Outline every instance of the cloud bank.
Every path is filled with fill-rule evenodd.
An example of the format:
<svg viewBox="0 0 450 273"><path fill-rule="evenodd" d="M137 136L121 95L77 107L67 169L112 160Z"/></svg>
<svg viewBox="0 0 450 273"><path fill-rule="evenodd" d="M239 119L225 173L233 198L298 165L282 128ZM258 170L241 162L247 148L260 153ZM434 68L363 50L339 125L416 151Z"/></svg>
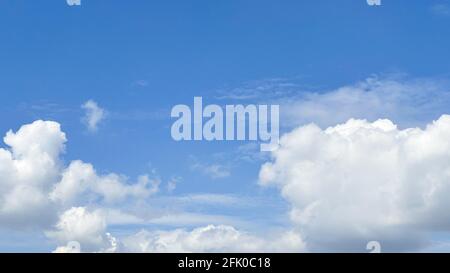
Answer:
<svg viewBox="0 0 450 273"><path fill-rule="evenodd" d="M368 241L377 240L383 245L383 249L394 251L416 250L424 246L428 235L436 231L448 231L450 227L450 202L447 197L450 193L450 116L444 115L424 129L412 128L400 130L389 120L379 120L372 122L352 119L346 122L324 130L313 124L302 126L283 136L279 150L272 153L273 160L264 164L260 171L260 184L264 186L272 185L279 188L283 197L291 204L290 217L298 233L303 237L309 250L314 251L361 251Z"/></svg>
<svg viewBox="0 0 450 273"><path fill-rule="evenodd" d="M149 232L144 230L124 240L124 250L134 252L270 252L278 252L297 251L302 250L304 246L302 240L298 234L293 232L287 232L270 237L257 237L244 232L239 231L233 227L224 225L208 225L208 226L196 228L190 231L180 229L169 231L165 231Z"/></svg>
<svg viewBox="0 0 450 273"><path fill-rule="evenodd" d="M57 122L39 120L22 126L17 132L9 131L3 139L7 147L0 149L0 228L41 230L58 245L56 252L72 251L65 245L70 241L79 241L84 252L155 251L167 252L310 251L365 251L366 242L379 240L384 251L409 251L429 249L432 235L437 232L448 232L450 228L450 163L450 116L443 115L428 125L422 125L423 120L442 112L450 98L445 85L427 80L408 81L371 78L363 82L340 88L327 93L307 94L289 101L292 118L299 126L282 136L279 149L271 153L271 159L265 158L259 174L259 184L263 187L276 187L290 206L288 213L291 225L278 232L262 236L236 228L225 219L211 215L181 213L177 215L164 214L144 219L142 210L153 209L144 202L158 192L160 181L144 174L132 181L122 175L113 173L99 174L93 165L79 160L66 163L61 159L67 141L66 136ZM180 226L190 222L191 229L145 230L117 237L109 231L112 224L135 224ZM235 201L212 195L191 195L185 202L192 202L229 204ZM230 175L219 168L211 168L208 175L222 177ZM135 204L141 211L135 214L125 210L126 204L140 202ZM391 120L401 120L402 126L397 126ZM175 189L176 182L172 182L170 191ZM317 120L318 125L307 121L311 119ZM372 122L359 118L365 115ZM418 123L420 127L404 125ZM391 119L377 119L381 116Z"/></svg>
<svg viewBox="0 0 450 273"><path fill-rule="evenodd" d="M135 234L119 238L108 232L109 225L116 223L128 223L141 224L146 222L137 215L130 214L121 210L121 206L134 202L144 201L159 190L160 180L150 179L148 175L139 176L136 182L129 181L126 177L114 173L98 174L93 165L77 159L65 165L61 157L65 150L66 136L57 122L39 120L29 124L23 125L17 132L9 131L3 139L8 148L0 148L0 228L5 228L41 230L47 237L58 245L53 252L74 252L67 244L74 241L79 243L83 252L150 252L154 251L173 252L177 251L188 252L197 251L201 252L214 251L295 251L303 248L303 242L298 234L287 231L274 235L272 240L252 235L228 225L208 225L190 230L180 229L162 231L158 230L143 230ZM204 202L234 202L234 200L222 199L218 200L219 195L193 195L188 201ZM149 220L155 222L167 219L171 215L163 215L158 219ZM205 217L191 214L188 220L193 221L195 217ZM173 221L182 221L178 215Z"/></svg>

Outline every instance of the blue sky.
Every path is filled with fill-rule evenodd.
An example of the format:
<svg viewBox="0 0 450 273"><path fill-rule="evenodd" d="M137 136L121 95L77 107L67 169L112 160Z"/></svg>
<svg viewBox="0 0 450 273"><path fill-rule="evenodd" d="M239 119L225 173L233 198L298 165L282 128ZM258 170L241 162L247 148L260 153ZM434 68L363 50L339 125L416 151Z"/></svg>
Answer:
<svg viewBox="0 0 450 273"><path fill-rule="evenodd" d="M257 232L290 226L288 211L292 205L281 196L277 188L262 188L258 182L260 167L271 155L256 153L249 142L174 142L170 135L170 109L178 103L192 105L194 96L202 96L205 103L227 104L239 101L226 96L244 88L247 92L262 86L268 87L254 99L245 100L246 103L281 102L308 92L325 93L363 81L374 76L413 85L417 81L436 84L438 107L425 113L427 120L418 119L417 124L422 125L446 113L450 100L440 99L439 90L449 91L446 81L450 72L450 7L450 1L404 1L383 0L381 7L370 7L364 0L270 1L263 0L191 1L101 1L83 0L81 6L69 6L63 1L16 1L0 0L0 88L2 96L0 127L2 134L39 119L57 121L67 136L66 150L62 158L65 164L78 159L92 163L99 174L114 172L128 177L131 182L144 173L161 180L159 193L145 202L155 210L171 210L227 217L237 226ZM50 251L55 247L38 231L23 231L10 238L11 231L6 228L0 232L0 251ZM94 101L108 113L95 132L89 132L82 120L85 111L80 106L89 100ZM178 203L170 198L186 197L195 194L213 194L240 199L231 205L212 205L190 201ZM109 226L111 232L128 234L143 228L154 229L173 228L154 224ZM408 113L393 114L400 127L414 123L421 112L410 119ZM294 125L281 119L282 134L302 124L302 119ZM225 173L221 178L204 171L209 166L216 166ZM167 184L176 177L179 181L172 192L167 191ZM369 119L389 117L390 113L378 117L367 109ZM256 158L244 159L246 147ZM272 93L282 90L282 95L273 99ZM174 227L193 228L181 222Z"/></svg>

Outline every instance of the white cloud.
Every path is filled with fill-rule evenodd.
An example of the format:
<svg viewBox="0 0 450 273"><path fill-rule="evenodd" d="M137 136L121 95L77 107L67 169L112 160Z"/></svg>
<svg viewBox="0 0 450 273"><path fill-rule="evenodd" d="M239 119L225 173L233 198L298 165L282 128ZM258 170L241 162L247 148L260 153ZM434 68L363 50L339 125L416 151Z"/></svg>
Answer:
<svg viewBox="0 0 450 273"><path fill-rule="evenodd" d="M170 193L172 193L176 188L179 182L180 183L182 180L182 178L178 176L175 176L171 178L167 183L167 191Z"/></svg>
<svg viewBox="0 0 450 273"><path fill-rule="evenodd" d="M414 250L426 246L428 235L435 231L448 231L450 227L450 204L447 197L450 191L450 117L445 115L425 128L398 129L389 119L370 122L354 119L324 130L312 124L299 127L282 137L280 149L272 153L272 160L263 165L260 172L260 185L279 187L283 197L290 203L291 231L259 236L240 230L243 226L233 218L221 215L180 212L161 213L157 216L143 213L141 203L137 205L141 211L137 214L132 208L127 212L122 205L131 198L142 200L158 191L159 180L141 176L133 183L123 176L115 173L99 174L91 164L76 160L65 164L59 159L65 148L66 137L57 122L39 121L22 126L17 132L8 132L3 141L10 147L0 150L0 227L38 227L47 230L46 234L60 245L55 251L71 251L65 244L71 240L81 241L83 251L259 251L365 251L365 243L374 240L380 241L384 250ZM370 79L362 83L338 89L326 94L311 94L291 101L293 119L300 125L313 118L326 125L352 116L361 117L365 115L374 120L380 116L397 117L406 124L435 115L449 101L443 85L428 81L410 82ZM180 229L164 231L143 231L127 238L116 238L108 233L108 224L137 224L193 227L193 230ZM177 197L179 202L226 206L234 205L237 200L232 196L204 194ZM194 161L193 170L218 178L230 175L228 168L219 164L205 164Z"/></svg>
<svg viewBox="0 0 450 273"><path fill-rule="evenodd" d="M123 244L126 251L137 252L240 252L289 251L301 251L304 247L303 242L298 234L291 232L279 234L275 237L262 239L238 230L231 226L219 225L208 225L208 226L196 228L190 231L180 229L169 231L160 231L150 232L144 230L123 240Z"/></svg>
<svg viewBox="0 0 450 273"><path fill-rule="evenodd" d="M197 171L204 175L209 177L213 179L218 179L225 178L231 175L231 173L228 166L216 163L203 163L198 161L194 158L192 158L193 162L190 167L192 171Z"/></svg>
<svg viewBox="0 0 450 273"><path fill-rule="evenodd" d="M355 118L374 120L380 118L386 118L397 121L402 127L421 126L432 120L437 118L446 111L450 100L450 88L448 82L435 79L426 79L410 80L400 77L378 77L374 76L355 84L345 86L332 90L317 92L303 91L291 96L277 100L280 105L280 114L285 126L289 125L294 127L312 122L321 126L330 126L347 121L348 119Z"/></svg>
<svg viewBox="0 0 450 273"><path fill-rule="evenodd" d="M124 201L128 197L141 198L145 198L157 192L160 183L159 180L150 180L148 175L140 176L135 184L128 185L125 178L116 174L112 173L102 176L97 175L92 165L78 160L72 162L62 173L62 178L60 182L55 185L50 195L51 200L68 204L73 204L80 198L88 196L93 194L97 195L107 203L112 203Z"/></svg>
<svg viewBox="0 0 450 273"><path fill-rule="evenodd" d="M263 98L268 98L275 99L273 98L283 97L293 93L303 87L297 83L290 81L290 79L280 78L273 78L271 79L267 79L255 81L245 82L242 86L234 88L227 89L217 90L218 95L216 97L217 99L236 100L255 100Z"/></svg>
<svg viewBox="0 0 450 273"><path fill-rule="evenodd" d="M66 140L65 134L60 131L60 126L58 123L49 121L35 121L34 123L22 126L16 133L9 131L4 138L4 141L11 149L0 149L0 225L5 226L11 226L24 227L45 225L51 218L52 208L47 197L47 193L52 184L58 180L60 164L59 154L64 151L64 144Z"/></svg>
<svg viewBox="0 0 450 273"><path fill-rule="evenodd" d="M117 246L116 239L106 232L106 222L104 217L99 211L88 212L85 207L74 207L64 212L60 217L55 227L56 230L46 232L47 236L64 244L64 245L69 242L74 241L78 242L82 248L80 250L87 252L95 251L100 252L115 252ZM62 252L70 250L62 246L54 250L57 252Z"/></svg>
<svg viewBox="0 0 450 273"><path fill-rule="evenodd" d="M150 83L146 80L140 79L142 80L138 80L132 83L133 86L143 87L147 87L149 84Z"/></svg>
<svg viewBox="0 0 450 273"><path fill-rule="evenodd" d="M238 223L232 217L184 212L172 213L168 212L158 215L145 215L146 205L139 202L158 191L159 180L153 180L145 175L140 177L132 184L126 177L112 173L102 175L97 173L93 165L76 159L66 166L60 158L65 149L66 137L57 122L39 120L21 127L17 132L9 131L3 139L9 148L0 150L0 227L45 230L45 235L59 245L54 252L74 252L73 248L68 245L69 242L79 242L83 252L113 252L122 251L120 240L108 233L108 225L139 224L147 225L192 226L217 224L217 227L208 226L184 233L179 230L157 232L155 236L163 236L158 241L166 241L173 233L178 237L168 242L174 245L166 245L166 251L174 250L180 244L188 251L197 249L206 251L214 249L219 251L247 249L256 250L264 245L260 239L240 232L230 226L219 226L223 223L228 224ZM188 202L228 204L235 199L219 195L190 195ZM133 205L126 200L131 198L138 204L139 212L133 211ZM210 238L221 239L214 244L202 241ZM131 209L127 211L125 204L131 205ZM179 202L186 202L185 197Z"/></svg>
<svg viewBox="0 0 450 273"><path fill-rule="evenodd" d="M145 222L152 224L170 226L174 227L187 226L191 227L212 224L218 225L223 224L231 225L238 224L242 224L233 217L222 215L209 214L203 213L181 212L175 212L173 213L165 213L159 216L153 217Z"/></svg>
<svg viewBox="0 0 450 273"><path fill-rule="evenodd" d="M73 232L74 239L80 239L84 231L89 239L85 239L87 246L94 245L91 235L105 229L104 221L98 217L98 212L88 213L84 208L72 209L72 206L86 204L110 206L122 203L131 197L136 201L144 199L158 191L159 180L152 180L146 175L140 176L136 183L131 183L123 176L112 173L99 176L92 165L78 160L71 162L67 168L60 158L65 149L66 136L61 130L60 125L56 122L39 120L29 124L23 125L17 132L9 131L3 139L10 148L0 148L0 228L29 229L50 229L55 223L58 232L52 234L59 239L72 239L63 234ZM80 218L80 224L75 219Z"/></svg>
<svg viewBox="0 0 450 273"><path fill-rule="evenodd" d="M210 165L195 166L195 167L200 168L203 173L214 179L223 178L230 176L230 172L227 167L219 164L212 164Z"/></svg>
<svg viewBox="0 0 450 273"><path fill-rule="evenodd" d="M231 206L242 205L243 199L232 195L222 194L211 194L200 193L196 194L191 194L183 196L177 197L176 200L180 202L195 203L199 203L203 205L212 205Z"/></svg>
<svg viewBox="0 0 450 273"><path fill-rule="evenodd" d="M63 246L59 246L51 253L81 253L81 247L78 242L69 242L67 245Z"/></svg>
<svg viewBox="0 0 450 273"><path fill-rule="evenodd" d="M66 3L70 6L80 6L81 4L81 0L66 0Z"/></svg>
<svg viewBox="0 0 450 273"><path fill-rule="evenodd" d="M126 211L120 208L111 208L103 207L96 210L101 212L101 213L105 218L106 223L109 225L119 226L120 225L135 225L146 224L145 219L142 218L137 215L134 214Z"/></svg>
<svg viewBox="0 0 450 273"><path fill-rule="evenodd" d="M300 127L282 137L280 149L272 153L273 161L264 164L260 171L260 185L274 185L280 188L282 195L291 205L290 217L297 231L302 234L310 250L329 251L361 251L367 242L373 240L380 241L386 250L412 250L421 247L428 233L439 230L450 231L450 202L447 198L450 192L450 116L445 115L424 129L414 128L399 130L390 120L379 120L372 123L362 120L354 120L323 130L313 124Z"/></svg>
<svg viewBox="0 0 450 273"><path fill-rule="evenodd" d="M431 120L437 119L442 113L446 113L450 100L450 84L447 79L431 78L412 79L400 74L379 76L375 75L362 81L336 88L326 88L318 86L310 86L300 83L301 79L296 78L288 79L275 79L248 83L238 88L221 91L224 95L219 97L230 100L245 100L252 103L265 104L280 104L280 115L281 125L286 129L292 129L298 126L313 123L326 127L345 122L349 119L356 118L374 120L380 118L387 118L395 121L402 127L422 126Z"/></svg>
<svg viewBox="0 0 450 273"><path fill-rule="evenodd" d="M98 105L95 101L91 100L86 101L81 107L85 110L85 115L83 119L83 121L86 125L89 131L94 132L98 130L98 126L100 122L104 120L106 117L106 111L100 107Z"/></svg>
<svg viewBox="0 0 450 273"><path fill-rule="evenodd" d="M90 212L84 207L74 207L62 213L54 230L45 233L48 237L61 243L53 252L61 253L74 252L69 243L74 242L80 245L82 252L269 252L292 252L305 251L305 245L299 234L291 231L279 232L263 236L254 236L228 225L207 225L189 230L183 229L161 230L152 231L144 230L123 238L119 240L106 231L107 225L107 218L111 217L111 211L95 210ZM113 211L114 217L125 217L119 211Z"/></svg>

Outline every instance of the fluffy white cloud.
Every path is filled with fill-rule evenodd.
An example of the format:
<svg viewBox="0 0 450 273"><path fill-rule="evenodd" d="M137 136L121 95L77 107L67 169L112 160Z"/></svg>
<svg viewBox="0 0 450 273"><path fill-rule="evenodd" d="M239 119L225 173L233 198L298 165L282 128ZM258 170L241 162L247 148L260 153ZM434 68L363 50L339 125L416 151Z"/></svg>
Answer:
<svg viewBox="0 0 450 273"><path fill-rule="evenodd" d="M188 231L180 229L169 231L162 231L150 232L144 230L123 240L124 250L134 252L240 252L289 251L301 251L304 247L303 242L298 234L291 232L280 234L271 238L264 238L258 237L239 231L232 226L218 225L210 225L201 227Z"/></svg>
<svg viewBox="0 0 450 273"><path fill-rule="evenodd" d="M3 140L10 148L0 149L0 227L29 228L44 230L47 237L59 244L54 252L72 252L77 251L67 243L74 242L79 243L82 251L89 252L144 251L178 251L237 251L241 250L258 251L269 246L273 249L285 250L284 245L301 250L302 242L296 234L284 234L285 242L273 244L239 231L230 226L209 226L188 231L181 230L146 232L139 233L126 239L126 247L122 249L120 241L107 232L109 224L120 223L164 223L189 221L199 224L198 220L211 223L216 221L227 222L227 219L212 216L191 214L177 215L171 219L164 216L147 220L121 210L120 205L127 204L127 199L142 200L158 191L159 180L152 180L146 175L140 176L136 183L130 183L126 177L112 173L99 175L92 165L78 160L72 161L66 167L60 158L65 149L66 137L57 122L39 120L23 126L16 132L9 131ZM208 195L194 196L193 198L203 203L211 199ZM214 201L220 201L216 195Z"/></svg>
<svg viewBox="0 0 450 273"><path fill-rule="evenodd" d="M81 246L77 243L79 242L72 241L74 242L70 242L65 246L59 246L51 253L81 253Z"/></svg>
<svg viewBox="0 0 450 273"><path fill-rule="evenodd" d="M410 250L421 246L429 232L450 229L450 202L447 197L450 193L450 116L445 115L424 129L414 128L399 130L390 120L379 120L372 123L362 120L354 120L323 130L313 124L300 127L282 137L280 149L272 153L273 161L264 164L260 171L260 184L265 185L275 185L280 188L282 195L292 206L290 216L297 230L304 237L309 250L330 251L362 251L366 243L371 240L379 240L385 250Z"/></svg>
<svg viewBox="0 0 450 273"><path fill-rule="evenodd" d="M238 230L232 226L224 225L209 225L195 228L189 231L184 229L148 231L144 230L119 240L106 232L107 226L106 218L110 217L107 212L100 210L90 212L84 207L74 207L62 213L54 230L46 232L46 236L62 244L53 251L58 253L77 252L73 247L75 242L80 248L81 252L269 252L292 252L305 251L305 245L299 234L292 231L280 232L258 237Z"/></svg>
<svg viewBox="0 0 450 273"><path fill-rule="evenodd" d="M55 227L56 230L46 232L47 236L58 241L59 242L65 244L74 241L79 243L82 251L91 252L89 251L110 252L115 252L117 247L116 239L106 232L106 222L104 216L98 211L90 212L89 213L85 207L74 207L64 212L60 217ZM68 252L72 250L66 246L61 246L56 249L55 252Z"/></svg>
<svg viewBox="0 0 450 273"><path fill-rule="evenodd" d="M62 178L60 182L55 185L53 190L50 194L51 200L71 205L75 203L78 199L87 197L91 198L97 196L101 198L107 203L113 203L123 201L128 197L141 198L145 198L158 191L159 180L152 180L146 175L139 177L137 183L129 185L124 177L118 175L113 173L103 176L98 176L92 165L77 160L72 162L62 173Z"/></svg>
<svg viewBox="0 0 450 273"><path fill-rule="evenodd" d="M81 219L96 220L96 217L81 213L81 210L68 211L73 205L94 204L104 204L111 205L123 202L130 198L141 200L158 191L159 180L152 180L146 175L140 176L135 184L130 182L124 177L113 173L98 175L93 166L78 160L71 162L67 168L60 158L65 148L66 137L58 123L51 121L38 121L22 126L17 132L9 131L3 139L9 148L0 148L0 227L10 227L22 229L37 228L49 229L57 222L58 215L66 211L63 215L63 219L73 219L79 215ZM62 224L75 225L75 221L60 220L56 227L63 230L67 227ZM85 224L86 228L93 227Z"/></svg>
<svg viewBox="0 0 450 273"><path fill-rule="evenodd" d="M260 172L260 185L280 187L282 196L291 204L290 215L293 225L291 231L259 236L234 228L235 224L219 225L227 220L214 221L204 215L166 218L142 217L122 211L120 204L130 198L144 199L158 190L159 181L142 176L133 184L124 177L113 173L100 175L91 164L73 160L67 167L59 159L64 150L66 138L58 123L49 121L38 121L23 126L16 132L9 131L4 139L9 148L0 149L0 227L44 227L48 237L58 242L57 252L72 251L66 245L68 241L79 241L83 251L160 251L167 252L258 251L364 251L366 242L373 240L381 241L383 250L412 250L424 247L430 232L450 230L450 202L447 197L450 191L450 116L445 115L423 129L418 128L400 129L389 120L368 121L351 119L345 123L324 130L313 124L300 127L281 137L281 147L272 153L272 160L263 165ZM188 220L193 221L196 216L204 222L196 222L194 230L142 231L130 237L117 239L108 233L108 225L115 222L158 224ZM234 203L232 199L220 199L213 195L192 195L188 201ZM218 224L201 227L210 223Z"/></svg>
<svg viewBox="0 0 450 273"><path fill-rule="evenodd" d="M87 127L89 131L93 132L97 131L99 123L106 118L106 111L100 107L98 105L95 101L91 100L89 100L83 104L82 107L86 112L83 120Z"/></svg>
<svg viewBox="0 0 450 273"><path fill-rule="evenodd" d="M5 226L29 227L27 225L46 225L51 218L53 209L50 204L47 194L52 184L58 180L60 166L59 155L64 149L64 144L66 140L65 134L61 132L59 123L48 121L35 121L34 123L22 126L16 133L9 131L4 138L4 141L11 149L0 149L0 223Z"/></svg>

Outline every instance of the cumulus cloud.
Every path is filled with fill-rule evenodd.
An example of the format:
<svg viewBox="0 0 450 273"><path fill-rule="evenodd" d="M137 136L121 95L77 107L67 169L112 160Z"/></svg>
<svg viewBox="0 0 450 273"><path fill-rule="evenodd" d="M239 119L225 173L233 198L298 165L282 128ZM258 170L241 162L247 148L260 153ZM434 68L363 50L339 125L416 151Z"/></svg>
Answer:
<svg viewBox="0 0 450 273"><path fill-rule="evenodd" d="M112 173L101 176L98 175L91 164L77 160L72 162L62 173L62 180L56 184L50 194L50 200L57 201L67 204L73 204L80 198L88 196L91 197L96 196L107 203L113 203L123 201L128 197L139 198L145 198L157 192L160 182L159 180L152 180L146 175L140 176L137 182L131 185L127 184L126 178L122 176Z"/></svg>
<svg viewBox="0 0 450 273"><path fill-rule="evenodd" d="M74 207L64 212L60 217L55 230L46 232L47 236L64 244L74 241L80 244L82 248L81 250L88 252L94 251L101 252L115 252L117 249L116 239L106 232L106 222L104 217L99 211L90 212L84 207ZM57 248L54 252L69 252L72 250L64 245Z"/></svg>
<svg viewBox="0 0 450 273"><path fill-rule="evenodd" d="M304 247L301 237L297 234L292 232L288 232L269 238L256 237L238 230L231 226L219 225L208 225L208 226L196 228L190 231L183 229L178 229L170 231L159 231L151 232L144 230L123 240L123 244L126 251L137 252L240 252L289 251L301 251Z"/></svg>
<svg viewBox="0 0 450 273"><path fill-rule="evenodd" d="M78 242L74 241L70 242L67 245L63 246L59 246L51 253L81 253L81 246Z"/></svg>
<svg viewBox="0 0 450 273"><path fill-rule="evenodd" d="M57 122L40 120L24 125L16 132L9 131L3 139L8 148L0 148L0 227L45 230L45 235L59 246L53 252L73 252L78 250L73 248L70 243L80 244L82 252L156 251L172 251L176 250L189 251L238 251L242 250L257 251L269 246L273 249L285 249L284 245L301 250L302 242L298 235L285 233L286 240L282 244L266 242L262 239L237 230L231 226L223 226L218 223L232 222L229 218L212 215L189 213L179 213L171 216L167 214L149 219L144 219L132 213L121 210L122 205L129 204L130 199L136 201L143 200L158 191L160 182L158 179L151 179L146 175L139 176L136 182L130 182L126 177L114 173L98 174L93 165L79 160L74 160L66 165L60 157L65 151L66 136ZM166 231L144 231L126 238L123 242L108 232L108 225L117 223L150 224L178 225L191 223L197 226L207 223L217 223L217 226L207 226L188 231L179 229ZM219 196L195 195L182 202L230 202L230 199L219 200Z"/></svg>
<svg viewBox="0 0 450 273"><path fill-rule="evenodd" d="M68 253L75 252L72 243L79 244L81 252L207 252L294 252L305 251L305 245L299 234L292 231L285 231L263 236L256 236L227 225L209 225L195 228L191 230L181 229L148 231L144 229L134 234L124 237L119 240L106 231L107 226L106 221L107 216L104 211L98 210L90 212L84 207L74 207L62 213L54 230L46 232L46 236L62 244L53 251L57 253Z"/></svg>
<svg viewBox="0 0 450 273"><path fill-rule="evenodd" d="M99 107L97 103L96 102L92 100L88 100L88 101L84 103L81 107L85 110L85 117L84 115L83 121L87 127L88 131L94 132L98 130L98 126L100 122L104 120L106 116L106 112L103 108Z"/></svg>
<svg viewBox="0 0 450 273"><path fill-rule="evenodd" d="M64 144L66 140L65 134L61 132L59 123L48 121L36 121L34 123L22 126L16 133L9 131L4 138L4 142L11 148L7 149L0 149L0 217L2 225L24 227L22 226L45 225L51 217L52 209L47 194L52 184L57 182L59 174L60 165L59 154L64 151Z"/></svg>
<svg viewBox="0 0 450 273"><path fill-rule="evenodd" d="M68 240L78 240L84 242L88 248L93 247L96 239L99 243L104 236L99 236L105 229L104 216L100 217L97 211L89 212L83 207L75 207L86 203L112 205L124 202L129 198L136 200L142 200L158 191L159 180L150 178L146 175L140 176L136 182L130 182L126 177L112 173L101 175L97 173L92 165L78 160L72 161L67 167L60 158L65 149L66 136L57 122L39 120L29 124L23 125L17 132L9 131L3 139L8 148L0 148L0 228L29 229L44 229L51 230L54 226L56 231L47 233L59 241ZM106 251L104 247L99 249Z"/></svg>
<svg viewBox="0 0 450 273"><path fill-rule="evenodd" d="M372 78L358 84L338 89L329 93L304 95L303 99L289 101L296 124L305 124L310 119L316 119L320 125L310 124L300 126L281 137L279 149L271 153L271 159L260 168L259 185L277 187L290 206L289 214L292 225L288 231L260 236L241 230L242 226L224 217L184 212L145 217L123 211L121 205L131 199L143 200L158 191L160 182L145 175L132 182L123 175L112 173L100 174L92 164L77 160L65 164L60 158L64 152L67 139L59 124L51 121L38 121L22 126L17 132L9 131L3 139L8 148L0 148L0 227L45 229L48 237L58 243L57 253L71 251L67 241L80 241L83 251L103 252L132 251L195 252L234 251L365 251L366 242L374 240L380 241L384 251L395 251L425 249L430 233L450 230L450 201L446 198L450 191L450 117L446 114L427 126L405 128L405 124L421 123L416 120L431 117L443 109L449 97L442 84L426 81L410 82ZM116 237L108 233L108 224L123 223L174 226L190 226L192 230L180 229L160 231L144 230L126 238ZM226 205L235 203L233 198L204 194L178 198L182 202ZM192 170L217 178L229 176L227 166L200 163L194 159ZM404 126L398 126L388 119L376 119L381 116L397 117ZM358 118L365 115L375 122L359 119L346 119L353 116Z"/></svg>
<svg viewBox="0 0 450 273"><path fill-rule="evenodd" d="M272 153L273 160L264 164L260 171L260 184L265 186L273 185L279 188L283 197L291 204L290 217L297 231L303 237L309 250L316 251L361 251L368 241L376 240L381 242L384 250L412 250L422 247L431 231L450 230L450 202L447 197L450 193L450 116L445 115L423 129L411 128L401 130L389 120L379 120L372 122L352 119L344 123L324 130L313 124L302 126L282 136L279 150Z"/></svg>

